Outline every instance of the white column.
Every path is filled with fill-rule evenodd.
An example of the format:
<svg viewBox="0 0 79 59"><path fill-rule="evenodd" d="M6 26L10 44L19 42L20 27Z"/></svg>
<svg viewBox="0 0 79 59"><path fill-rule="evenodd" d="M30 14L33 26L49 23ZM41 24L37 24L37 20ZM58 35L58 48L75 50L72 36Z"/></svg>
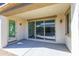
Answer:
<svg viewBox="0 0 79 59"><path fill-rule="evenodd" d="M72 47L72 55L76 55L74 56L79 55L79 32L78 25L79 27L78 20L79 20L78 17L78 11L79 13L78 9L78 5L76 4L72 4L71 7L71 20L72 18L71 23L71 35Z"/></svg>
<svg viewBox="0 0 79 59"><path fill-rule="evenodd" d="M6 17L2 16L0 16L0 48L7 46L8 40L8 21Z"/></svg>

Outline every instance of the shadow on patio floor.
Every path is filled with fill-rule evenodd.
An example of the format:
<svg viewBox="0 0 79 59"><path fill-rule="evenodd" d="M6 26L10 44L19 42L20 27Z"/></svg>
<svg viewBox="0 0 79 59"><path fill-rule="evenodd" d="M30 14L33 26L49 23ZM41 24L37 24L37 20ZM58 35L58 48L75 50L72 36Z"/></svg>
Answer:
<svg viewBox="0 0 79 59"><path fill-rule="evenodd" d="M22 40L13 44L10 44L6 47L4 48L16 48L14 49L19 48L45 48L57 50L65 52L69 52L69 50L67 48L64 44L57 44L44 42L35 41L29 40Z"/></svg>

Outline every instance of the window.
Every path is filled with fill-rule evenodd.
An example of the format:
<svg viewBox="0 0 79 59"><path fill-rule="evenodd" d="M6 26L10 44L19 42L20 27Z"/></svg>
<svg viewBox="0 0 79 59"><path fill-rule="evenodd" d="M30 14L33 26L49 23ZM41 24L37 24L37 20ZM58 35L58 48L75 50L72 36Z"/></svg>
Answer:
<svg viewBox="0 0 79 59"><path fill-rule="evenodd" d="M49 20L45 21L45 36L51 36L55 35L55 20Z"/></svg>
<svg viewBox="0 0 79 59"><path fill-rule="evenodd" d="M69 33L69 12L66 16L67 20L67 33Z"/></svg>
<svg viewBox="0 0 79 59"><path fill-rule="evenodd" d="M15 29L15 21L13 20L9 20L9 37L15 37L15 32L16 34Z"/></svg>

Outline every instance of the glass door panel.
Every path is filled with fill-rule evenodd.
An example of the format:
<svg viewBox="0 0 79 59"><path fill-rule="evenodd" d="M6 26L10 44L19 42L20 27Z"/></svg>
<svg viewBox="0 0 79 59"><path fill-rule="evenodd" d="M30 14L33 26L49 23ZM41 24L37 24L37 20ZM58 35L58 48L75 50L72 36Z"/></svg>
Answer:
<svg viewBox="0 0 79 59"><path fill-rule="evenodd" d="M46 20L45 23L45 40L55 40L55 20Z"/></svg>
<svg viewBox="0 0 79 59"><path fill-rule="evenodd" d="M15 31L15 21L13 20L9 20L9 37L15 37L16 32Z"/></svg>
<svg viewBox="0 0 79 59"><path fill-rule="evenodd" d="M35 38L35 31L34 33L35 29L35 22L29 22L28 26L29 28L28 27L29 34L29 38Z"/></svg>
<svg viewBox="0 0 79 59"><path fill-rule="evenodd" d="M44 22L42 21L37 21L36 24L36 38L39 39L44 39Z"/></svg>
<svg viewBox="0 0 79 59"><path fill-rule="evenodd" d="M11 42L17 40L15 39L16 35L16 24L14 20L9 20L9 38L8 42Z"/></svg>

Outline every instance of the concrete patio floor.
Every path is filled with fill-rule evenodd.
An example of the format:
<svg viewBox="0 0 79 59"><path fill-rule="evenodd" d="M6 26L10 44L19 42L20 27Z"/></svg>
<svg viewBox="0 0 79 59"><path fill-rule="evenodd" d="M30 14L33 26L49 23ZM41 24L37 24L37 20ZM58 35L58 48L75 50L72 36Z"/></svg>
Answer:
<svg viewBox="0 0 79 59"><path fill-rule="evenodd" d="M70 56L71 54L67 48L64 44L56 44L44 42L35 41L29 40L22 40L18 42L13 44L8 45L7 47L2 50L4 50L10 52L19 56Z"/></svg>

